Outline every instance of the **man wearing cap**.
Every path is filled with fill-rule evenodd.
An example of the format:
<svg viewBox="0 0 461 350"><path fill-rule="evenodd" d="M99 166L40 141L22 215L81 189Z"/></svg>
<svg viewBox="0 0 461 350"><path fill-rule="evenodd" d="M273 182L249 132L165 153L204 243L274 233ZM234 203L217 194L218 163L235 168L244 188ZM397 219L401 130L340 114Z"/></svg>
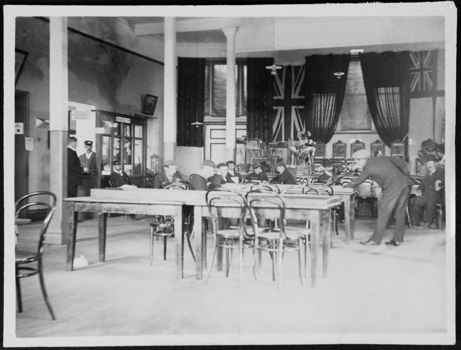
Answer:
<svg viewBox="0 0 461 350"><path fill-rule="evenodd" d="M76 197L77 195L78 186L82 183L82 173L83 173L89 170L81 166L79 158L76 152L77 142L78 142L76 137L71 136L68 138L67 155L67 197Z"/></svg>
<svg viewBox="0 0 461 350"><path fill-rule="evenodd" d="M250 182L251 181L259 181L263 183L269 181L269 179L266 173L264 172L263 172L261 164L258 162L256 162L252 164L253 172L248 175L246 179Z"/></svg>
<svg viewBox="0 0 461 350"><path fill-rule="evenodd" d="M133 189L138 187L134 185L133 185L130 179L126 173L122 171L121 161L116 161L114 162L113 163L114 167L114 171L112 172L110 176L110 180L113 186L124 189Z"/></svg>
<svg viewBox="0 0 461 350"><path fill-rule="evenodd" d="M288 169L286 163L280 160L277 164L276 168L278 173L280 173L279 180L281 184L287 184L296 185L297 182L294 173Z"/></svg>
<svg viewBox="0 0 461 350"><path fill-rule="evenodd" d="M214 175L216 164L211 160L205 160L201 168L197 173L191 174L189 178L189 182L195 190L207 190L210 188L210 184L209 179Z"/></svg>
<svg viewBox="0 0 461 350"><path fill-rule="evenodd" d="M86 167L88 169L87 173L91 174L95 174L96 172L96 156L95 152L92 151L93 143L93 142L89 140L85 140L84 143L85 153L81 154L79 157L80 162L82 166L82 167Z"/></svg>
<svg viewBox="0 0 461 350"><path fill-rule="evenodd" d="M372 178L382 189L382 195L378 202L378 217L376 223L376 227L371 238L364 242L359 243L366 245L380 245L389 219L393 211L395 212L396 225L393 239L387 242L388 245L398 246L403 242L405 226L406 207L412 184L407 163L403 159L394 157L382 156L374 158L370 158L369 152L365 150L360 150L353 153L351 158L355 159L355 166L363 169L358 178L345 186L343 187L355 187L362 183L366 178Z"/></svg>
<svg viewBox="0 0 461 350"><path fill-rule="evenodd" d="M424 178L421 182L416 193L416 197L412 201L413 216L416 229L431 229L435 228L435 224L433 224L436 208L436 206L442 193L440 190L443 186L444 182L444 169L437 167L437 157L433 154L428 154L425 160L427 172ZM421 215L424 209L424 216ZM421 225L421 219L423 219L423 223Z"/></svg>
<svg viewBox="0 0 461 350"><path fill-rule="evenodd" d="M163 188L173 183L182 182L184 181L181 173L177 170L178 164L173 160L166 160L164 164L164 170L154 177L154 188Z"/></svg>

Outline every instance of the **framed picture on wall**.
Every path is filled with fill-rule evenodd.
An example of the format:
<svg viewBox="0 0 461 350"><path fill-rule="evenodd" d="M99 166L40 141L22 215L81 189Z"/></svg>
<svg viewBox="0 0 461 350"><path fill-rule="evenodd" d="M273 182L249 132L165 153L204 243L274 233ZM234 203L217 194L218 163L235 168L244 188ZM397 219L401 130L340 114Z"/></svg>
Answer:
<svg viewBox="0 0 461 350"><path fill-rule="evenodd" d="M142 114L153 115L155 110L158 98L157 96L146 94L142 108Z"/></svg>

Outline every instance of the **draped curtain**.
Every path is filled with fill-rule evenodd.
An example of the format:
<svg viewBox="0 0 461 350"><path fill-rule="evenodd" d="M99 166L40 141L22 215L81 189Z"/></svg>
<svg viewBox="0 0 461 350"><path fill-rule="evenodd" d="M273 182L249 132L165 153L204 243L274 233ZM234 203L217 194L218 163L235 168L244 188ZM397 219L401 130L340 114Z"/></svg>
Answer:
<svg viewBox="0 0 461 350"><path fill-rule="evenodd" d="M314 55L305 57L305 70L306 116L306 131L310 131L314 140L328 143L334 134L338 122L345 91L348 70L350 59L350 54L336 55L331 54L329 55ZM345 73L339 78L334 75L337 72Z"/></svg>
<svg viewBox="0 0 461 350"><path fill-rule="evenodd" d="M190 125L195 122L203 123L204 117L205 74L205 70L206 60L201 58L184 58L178 57L178 81L177 114L177 146L204 147L203 124L197 125Z"/></svg>
<svg viewBox="0 0 461 350"><path fill-rule="evenodd" d="M410 88L410 55L409 51L404 51L400 52L366 53L359 55L362 69L367 100L371 115L381 140L389 147L392 142L404 141L409 131Z"/></svg>
<svg viewBox="0 0 461 350"><path fill-rule="evenodd" d="M265 67L272 65L274 61L273 58L248 58L248 75L247 79L248 99L247 133L249 138L257 138L265 142L272 142L272 123L271 119L273 100L273 77Z"/></svg>

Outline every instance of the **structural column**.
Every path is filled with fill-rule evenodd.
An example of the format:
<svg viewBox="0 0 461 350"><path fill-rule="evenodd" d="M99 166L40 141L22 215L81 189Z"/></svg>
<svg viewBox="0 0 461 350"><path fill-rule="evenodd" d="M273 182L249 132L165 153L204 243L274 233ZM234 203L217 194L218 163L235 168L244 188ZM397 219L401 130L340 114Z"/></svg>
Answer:
<svg viewBox="0 0 461 350"><path fill-rule="evenodd" d="M56 210L50 224L46 238L46 242L50 244L67 244L65 230L67 219L67 211L66 204L63 200L67 195L67 150L68 128L68 57L67 46L68 42L67 33L67 17L50 17L50 116L50 191L56 195L57 199Z"/></svg>
<svg viewBox="0 0 461 350"><path fill-rule="evenodd" d="M236 59L235 58L235 34L237 30L236 26L231 28L226 28L222 29L227 39L227 66L226 105L226 159L234 159L236 120L236 114L235 110L236 106L235 81Z"/></svg>
<svg viewBox="0 0 461 350"><path fill-rule="evenodd" d="M164 119L163 123L164 139L164 159L175 159L175 152L177 129L176 86L176 67L177 63L176 46L176 17L165 17L165 33L164 37L165 45L164 80Z"/></svg>

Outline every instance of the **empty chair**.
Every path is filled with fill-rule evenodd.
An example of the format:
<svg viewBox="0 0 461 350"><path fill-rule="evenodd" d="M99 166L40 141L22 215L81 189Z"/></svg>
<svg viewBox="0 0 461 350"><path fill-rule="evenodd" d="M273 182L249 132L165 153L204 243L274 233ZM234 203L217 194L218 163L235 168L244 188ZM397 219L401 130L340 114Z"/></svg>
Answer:
<svg viewBox="0 0 461 350"><path fill-rule="evenodd" d="M26 195L20 198L16 203L16 208L15 219L28 212L32 209L46 209L46 216L41 227L38 239L37 250L22 249L19 239L16 249L15 266L16 291L18 306L18 312L22 313L22 300L20 284L20 279L33 276L39 274L40 285L44 300L53 320L56 320L46 292L43 274L43 258L45 238L48 227L55 210L56 197L53 193L45 191L38 191ZM34 196L35 203L28 201Z"/></svg>
<svg viewBox="0 0 461 350"><path fill-rule="evenodd" d="M301 247L304 241L305 245L307 235L306 230L302 228L287 230L285 224L285 202L282 196L276 193L267 191L260 193L250 192L246 195L250 211L256 225L259 220L263 219L278 220L279 228L272 227L261 232L256 226L255 233L256 237L255 239L256 249L259 251L265 251L269 252L272 262L272 276L275 281L275 265L277 265L279 284L280 289L282 289L282 278L283 254L290 252L298 252L299 276L302 285L303 283L302 275L301 252ZM252 270L258 269L256 265L260 255L255 253L252 265Z"/></svg>
<svg viewBox="0 0 461 350"><path fill-rule="evenodd" d="M206 198L206 202L211 218L214 243L213 248L212 259L207 272L205 283L208 281L216 254L218 249L224 249L226 256L226 277L228 277L232 264L232 256L234 250L238 250L239 259L240 285L243 285L243 250L247 248L254 248L254 224L252 220L252 228L245 227L245 223L248 206L245 197L240 193L220 188L207 191ZM239 219L238 227L221 228L225 219Z"/></svg>
<svg viewBox="0 0 461 350"><path fill-rule="evenodd" d="M163 237L164 245L164 260L166 260L167 242L168 237L174 237L174 221L172 218L163 216L156 216L153 223L151 223L150 228L150 255L149 266L151 265L153 260L154 244L154 237ZM193 216L190 210L186 210L184 217L184 225L183 234L186 239L194 261L195 261L195 257L192 246L191 242L192 230L189 228L193 227L193 221L192 223ZM175 183L164 186L164 189L175 190L190 190L192 187L187 183Z"/></svg>

